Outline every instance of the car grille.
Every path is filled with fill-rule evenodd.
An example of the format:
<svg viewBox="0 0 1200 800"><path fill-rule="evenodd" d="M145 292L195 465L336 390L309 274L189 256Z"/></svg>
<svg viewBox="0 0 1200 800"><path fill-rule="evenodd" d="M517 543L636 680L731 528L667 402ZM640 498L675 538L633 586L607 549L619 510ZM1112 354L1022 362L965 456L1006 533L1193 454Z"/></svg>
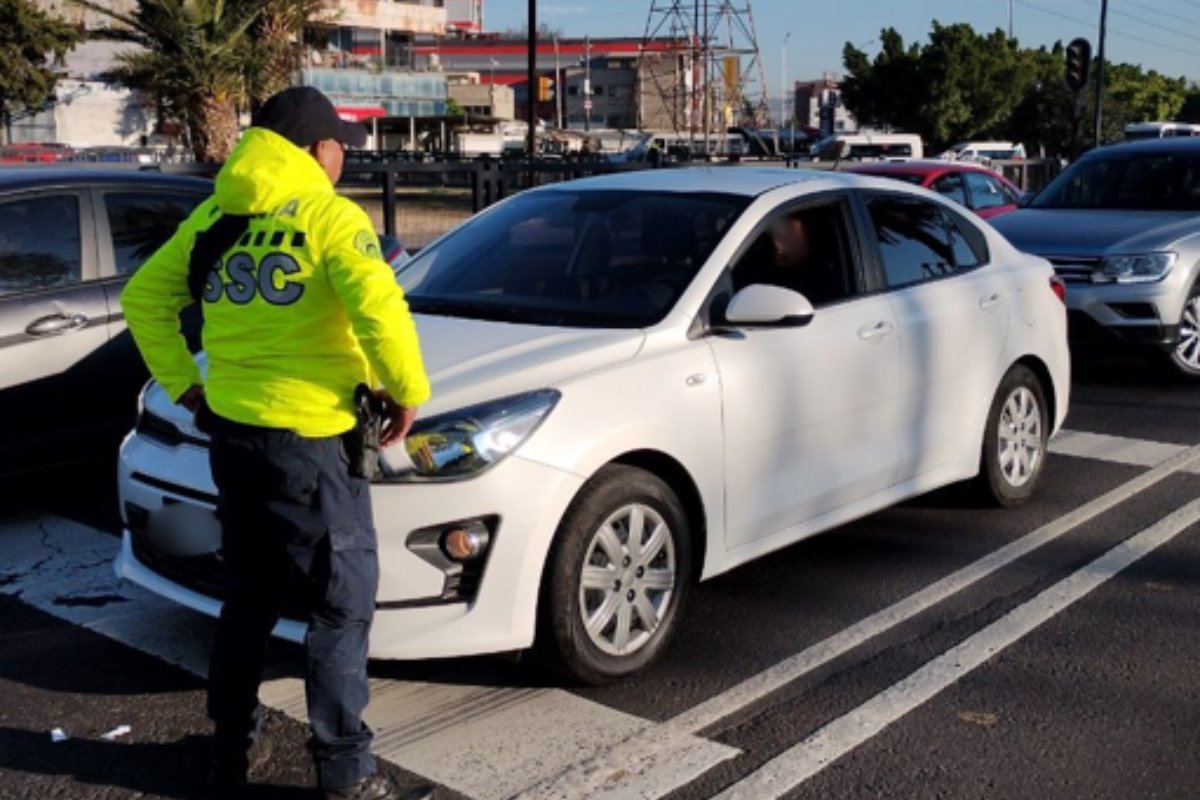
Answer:
<svg viewBox="0 0 1200 800"><path fill-rule="evenodd" d="M1093 276L1100 267L1101 259L1096 257L1056 256L1048 258L1058 276L1068 283L1093 283Z"/></svg>
<svg viewBox="0 0 1200 800"><path fill-rule="evenodd" d="M143 411L137 421L137 433L150 439L170 447L177 447L183 444L190 444L195 446L208 448L208 441L185 433L173 423L148 411Z"/></svg>

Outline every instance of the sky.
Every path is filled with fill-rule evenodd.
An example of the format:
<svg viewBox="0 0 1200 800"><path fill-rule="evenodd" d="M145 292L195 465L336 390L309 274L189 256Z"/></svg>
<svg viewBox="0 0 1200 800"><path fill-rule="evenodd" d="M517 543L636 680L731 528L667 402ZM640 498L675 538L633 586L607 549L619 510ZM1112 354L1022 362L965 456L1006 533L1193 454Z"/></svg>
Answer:
<svg viewBox="0 0 1200 800"><path fill-rule="evenodd" d="M841 70L841 51L848 41L875 55L880 29L894 26L907 42L924 41L935 19L942 23L967 22L982 32L1008 27L1010 0L842 0L835 2L808 0L750 0L767 86L773 98L779 95L785 64L788 80L816 79L826 70ZM1187 76L1190 81L1200 81L1200 0L1110 0L1106 54L1108 61L1136 63L1174 77ZM652 0L538 0L538 21L572 36L644 36ZM1090 40L1096 50L1101 0L1012 0L1014 33L1023 46L1052 45L1056 40L1069 41L1079 35ZM529 0L485 0L485 25L490 31L524 27Z"/></svg>

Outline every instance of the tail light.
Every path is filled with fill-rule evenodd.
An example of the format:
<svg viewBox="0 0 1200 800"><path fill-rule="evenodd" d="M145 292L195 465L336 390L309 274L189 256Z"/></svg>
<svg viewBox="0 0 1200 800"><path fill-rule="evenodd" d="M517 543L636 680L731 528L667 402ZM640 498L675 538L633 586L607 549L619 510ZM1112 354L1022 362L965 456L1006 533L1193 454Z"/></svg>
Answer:
<svg viewBox="0 0 1200 800"><path fill-rule="evenodd" d="M1066 285L1062 278L1056 275L1050 277L1049 282L1054 295L1066 306Z"/></svg>

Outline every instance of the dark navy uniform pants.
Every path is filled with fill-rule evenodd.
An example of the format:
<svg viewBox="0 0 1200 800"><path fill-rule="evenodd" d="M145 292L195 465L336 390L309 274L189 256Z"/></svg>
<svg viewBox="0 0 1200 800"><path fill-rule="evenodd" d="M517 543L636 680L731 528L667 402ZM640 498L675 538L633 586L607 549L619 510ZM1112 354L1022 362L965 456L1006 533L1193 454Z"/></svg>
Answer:
<svg viewBox="0 0 1200 800"><path fill-rule="evenodd" d="M257 736L261 720L257 693L262 680L267 639L285 607L299 605L306 610L307 704L319 782L324 788L342 788L376 772L370 749L372 733L361 718L368 701L367 650L378 582L377 548L367 481L350 476L339 438L303 438L290 431L246 426L215 417L207 427L212 430L210 459L219 499L226 592L211 660L208 710L216 728L216 745L231 754L244 755Z"/></svg>

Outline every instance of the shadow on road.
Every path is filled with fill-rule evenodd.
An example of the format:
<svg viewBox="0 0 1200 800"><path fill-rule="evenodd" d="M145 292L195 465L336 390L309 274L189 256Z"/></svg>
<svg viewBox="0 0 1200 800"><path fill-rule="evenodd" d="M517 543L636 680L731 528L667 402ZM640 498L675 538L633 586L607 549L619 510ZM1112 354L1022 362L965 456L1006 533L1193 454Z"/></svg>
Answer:
<svg viewBox="0 0 1200 800"><path fill-rule="evenodd" d="M67 518L95 528L116 534L120 530L116 491L116 453L107 449L103 451L86 451L80 461L35 472L0 477L0 519L8 520L14 517L52 515Z"/></svg>

